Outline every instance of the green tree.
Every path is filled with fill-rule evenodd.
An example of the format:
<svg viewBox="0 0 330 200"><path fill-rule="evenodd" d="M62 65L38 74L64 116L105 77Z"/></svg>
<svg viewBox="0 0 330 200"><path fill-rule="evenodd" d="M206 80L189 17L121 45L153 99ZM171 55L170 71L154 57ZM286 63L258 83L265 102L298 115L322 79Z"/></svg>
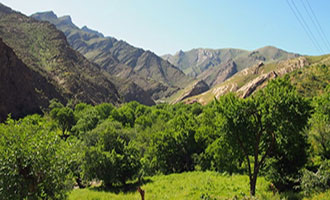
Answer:
<svg viewBox="0 0 330 200"><path fill-rule="evenodd" d="M78 106L82 109L75 110L75 117L77 121L77 122L71 129L74 134L78 137L80 138L83 135L89 131L94 129L98 124L100 120L100 116L102 119L102 115L105 113L101 114L99 114L99 113L95 107L89 105L85 107L82 108L82 105Z"/></svg>
<svg viewBox="0 0 330 200"><path fill-rule="evenodd" d="M111 117L115 120L121 122L123 126L133 127L135 122L135 117L134 110L130 107L131 104L127 104L117 109L113 109L113 111L111 113Z"/></svg>
<svg viewBox="0 0 330 200"><path fill-rule="evenodd" d="M62 131L62 135L61 137L65 139L71 135L67 132L71 131L72 126L75 124L75 120L73 111L72 109L68 107L64 107L58 108L56 107L50 111L50 115L58 124Z"/></svg>
<svg viewBox="0 0 330 200"><path fill-rule="evenodd" d="M310 128L310 133L314 150L321 158L322 159L330 159L330 87L329 85L326 89L324 94L314 99L313 104L315 111L312 116L310 120L311 130Z"/></svg>
<svg viewBox="0 0 330 200"><path fill-rule="evenodd" d="M100 120L104 120L108 118L110 116L111 112L114 108L114 106L112 104L108 103L101 103L103 104L96 105L95 108L98 113L99 119Z"/></svg>
<svg viewBox="0 0 330 200"><path fill-rule="evenodd" d="M131 133L123 128L121 124L107 119L96 128L85 136L85 141L88 147L85 153L83 170L84 168L84 176L88 179L95 179L103 180L105 186L110 187L112 184L117 183L125 184L127 180L130 180L137 176L140 169L140 156L138 151L130 138Z"/></svg>
<svg viewBox="0 0 330 200"><path fill-rule="evenodd" d="M284 158L291 161L295 161L295 152L301 155L302 162L306 162L306 142L305 138L302 134L302 130L306 126L309 115L310 109L308 102L298 95L295 90L286 79L279 79L270 82L266 88L251 98L245 99L238 98L232 94L227 95L221 98L219 102L219 111L223 114L225 121L222 127L222 131L226 139L233 147L241 150L247 163L250 186L250 194L254 197L257 178L260 170L265 164L266 158L270 157L271 153L277 153L276 158L280 160ZM303 145L294 146L297 141ZM298 167L302 167L302 163L298 163ZM300 154L301 147L304 153ZM286 150L287 146L291 149ZM294 165L296 163L290 162Z"/></svg>
<svg viewBox="0 0 330 200"><path fill-rule="evenodd" d="M195 136L197 124L197 120L191 115L186 114L182 114L177 116L168 122L166 130L155 133L151 140L151 146L149 150L149 158L151 158L150 162L156 170L160 170L161 172L166 174L171 173L176 173L186 171L190 171L194 170L195 164L194 157L201 152L201 146L196 141Z"/></svg>
<svg viewBox="0 0 330 200"><path fill-rule="evenodd" d="M73 159L71 152L73 144L62 141L53 129L54 126L38 115L33 115L17 121L8 118L5 124L0 124L0 199L63 199L66 197L66 192L70 189L69 181L71 176L71 172L69 166Z"/></svg>

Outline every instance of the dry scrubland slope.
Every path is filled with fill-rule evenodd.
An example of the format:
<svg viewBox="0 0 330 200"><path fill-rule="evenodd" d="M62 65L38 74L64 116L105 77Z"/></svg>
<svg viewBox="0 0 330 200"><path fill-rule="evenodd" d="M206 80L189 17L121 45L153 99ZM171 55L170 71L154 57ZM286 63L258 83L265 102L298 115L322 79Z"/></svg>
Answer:
<svg viewBox="0 0 330 200"><path fill-rule="evenodd" d="M284 61L277 62L266 64L258 64L252 67L244 69L236 74L226 81L215 86L206 92L187 99L184 101L189 102L196 101L205 104L211 102L214 98L218 98L223 95L229 92L234 92L242 97L246 97L252 94L256 91L266 86L268 81L277 77L288 74L292 83L296 86L299 92L306 96L312 96L320 94L329 83L330 81L329 67L330 63L330 55L326 55L322 56L303 56Z"/></svg>

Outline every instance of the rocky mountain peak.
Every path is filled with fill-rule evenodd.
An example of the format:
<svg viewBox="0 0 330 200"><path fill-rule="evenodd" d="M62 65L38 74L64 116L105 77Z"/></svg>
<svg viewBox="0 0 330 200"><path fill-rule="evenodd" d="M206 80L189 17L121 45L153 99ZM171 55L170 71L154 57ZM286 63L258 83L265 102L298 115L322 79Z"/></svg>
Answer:
<svg viewBox="0 0 330 200"><path fill-rule="evenodd" d="M13 12L14 11L10 8L4 5L0 2L0 12L8 14L9 13Z"/></svg>
<svg viewBox="0 0 330 200"><path fill-rule="evenodd" d="M89 33L95 34L99 37L103 37L105 36L101 33L97 31L93 30L89 28L85 25L85 26L82 27L81 30Z"/></svg>
<svg viewBox="0 0 330 200"><path fill-rule="evenodd" d="M44 19L51 20L56 20L58 18L56 14L52 11L48 11L44 12L39 12L33 15L32 17L38 20L42 20L40 19L46 20Z"/></svg>
<svg viewBox="0 0 330 200"><path fill-rule="evenodd" d="M66 15L59 18L59 20L61 20L63 22L67 24L72 24L73 26L73 23L71 17L72 16Z"/></svg>
<svg viewBox="0 0 330 200"><path fill-rule="evenodd" d="M184 55L185 53L181 50L179 50L175 55L179 56L180 57Z"/></svg>

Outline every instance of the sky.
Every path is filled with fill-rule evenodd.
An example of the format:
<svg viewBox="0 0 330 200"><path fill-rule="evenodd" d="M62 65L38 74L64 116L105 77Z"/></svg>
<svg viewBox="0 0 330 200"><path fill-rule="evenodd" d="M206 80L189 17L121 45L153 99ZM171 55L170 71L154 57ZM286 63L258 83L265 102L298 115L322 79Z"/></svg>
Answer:
<svg viewBox="0 0 330 200"><path fill-rule="evenodd" d="M195 48L210 48L214 49L227 48L237 48L251 50L270 45L292 52L308 55L317 55L330 53L330 1L326 0L91 0L0 0L5 5L28 16L34 13L53 10L57 16L70 15L74 23L79 27L86 26L102 33L106 36L111 36L129 43L137 47L152 51L159 55L172 54L180 50L186 51ZM309 11L310 6L314 12Z"/></svg>

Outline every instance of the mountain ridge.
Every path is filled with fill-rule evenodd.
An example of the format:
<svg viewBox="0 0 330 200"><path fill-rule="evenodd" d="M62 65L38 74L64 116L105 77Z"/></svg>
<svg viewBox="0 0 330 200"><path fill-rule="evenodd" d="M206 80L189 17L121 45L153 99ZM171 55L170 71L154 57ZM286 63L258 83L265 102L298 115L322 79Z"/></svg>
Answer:
<svg viewBox="0 0 330 200"><path fill-rule="evenodd" d="M185 103L189 103L198 102L202 104L206 104L217 98L217 99L229 92L235 92L239 97L245 98L253 94L257 91L265 87L270 80L287 75L293 85L297 87L298 92L307 97L312 97L325 91L326 86L330 84L329 74L330 54L329 55L315 56L302 56L290 59L290 60L275 62L267 64L261 63L249 68L247 68L237 73L227 80L217 85L205 92L195 96L190 97L184 100Z"/></svg>
<svg viewBox="0 0 330 200"><path fill-rule="evenodd" d="M287 52L281 49L277 48L273 46L266 46L250 51L241 49L231 48L216 49L204 48L195 48L191 50L185 52L181 50L173 55L167 54L162 57L167 60L173 64L177 66L182 70L188 75L204 81L208 83L210 87L212 87L221 82L229 78L237 72L252 66L260 62L268 63L275 62L292 58L299 56L298 54L292 53ZM226 75L219 72L225 72L226 70L231 71ZM232 69L228 69L228 65L231 61ZM215 76L216 73L219 76Z"/></svg>
<svg viewBox="0 0 330 200"><path fill-rule="evenodd" d="M177 91L184 88L189 83L193 81L193 79L187 76L178 68L150 51L135 47L124 41L116 39L112 37L104 37L102 33L90 29L85 26L80 29L76 26L71 26L70 23L66 24L60 19L63 17L58 17L57 19L47 16L52 13L37 13L30 16L36 19L44 21L48 21L54 24L59 30L63 31L66 36L68 41L73 48L83 54L86 58L102 67L105 70L120 80L121 78L123 83L126 83L128 79L145 91L155 100L161 100L172 95ZM122 83L118 86L121 87Z"/></svg>
<svg viewBox="0 0 330 200"><path fill-rule="evenodd" d="M99 66L90 62L79 53L72 49L67 42L65 35L61 32L57 30L55 26L47 22L41 22L28 17L5 6L0 3L0 36L6 44L12 48L19 59L31 69L39 73L47 79L51 84L55 86L66 99L71 99L88 103L95 104L106 102L117 104L121 101L116 88L112 82L110 76L105 75Z"/></svg>

